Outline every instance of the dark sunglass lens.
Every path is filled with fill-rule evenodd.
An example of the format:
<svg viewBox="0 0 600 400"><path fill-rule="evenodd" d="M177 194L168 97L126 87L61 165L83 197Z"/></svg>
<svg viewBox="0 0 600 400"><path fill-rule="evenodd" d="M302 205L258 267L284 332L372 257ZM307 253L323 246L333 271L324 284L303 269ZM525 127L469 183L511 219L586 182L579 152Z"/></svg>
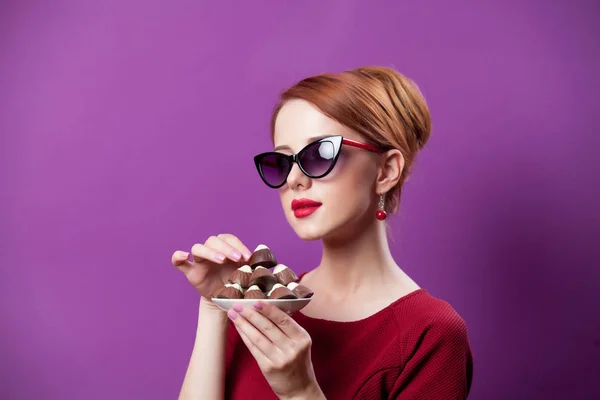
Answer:
<svg viewBox="0 0 600 400"><path fill-rule="evenodd" d="M319 177L326 173L330 168L335 158L335 149L333 143L329 141L320 141L312 144L306 147L299 156L299 161L306 172L314 177Z"/></svg>
<svg viewBox="0 0 600 400"><path fill-rule="evenodd" d="M288 158L275 154L270 154L264 156L260 161L260 166L264 180L269 184L273 186L280 186L286 179L290 169L290 164Z"/></svg>

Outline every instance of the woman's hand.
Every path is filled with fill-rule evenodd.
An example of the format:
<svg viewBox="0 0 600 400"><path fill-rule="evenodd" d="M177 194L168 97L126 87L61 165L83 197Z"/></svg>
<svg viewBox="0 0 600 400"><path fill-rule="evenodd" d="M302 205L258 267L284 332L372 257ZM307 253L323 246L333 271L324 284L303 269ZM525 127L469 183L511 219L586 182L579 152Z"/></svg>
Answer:
<svg viewBox="0 0 600 400"><path fill-rule="evenodd" d="M211 305L210 299L213 293L226 282L236 268L237 269L244 260L246 261L250 258L251 254L250 250L235 236L230 234L219 234L221 235L209 237L204 244L194 244L191 249L191 252L177 251L172 255L172 264L181 271L192 285L201 295L204 299L208 299Z"/></svg>
<svg viewBox="0 0 600 400"><path fill-rule="evenodd" d="M267 381L277 396L281 399L325 399L316 380L311 359L311 348L312 342L309 334L288 315L284 312L271 304L260 302L256 302L254 308L245 308L236 304L228 312L228 316L233 322L242 339L256 360Z"/></svg>

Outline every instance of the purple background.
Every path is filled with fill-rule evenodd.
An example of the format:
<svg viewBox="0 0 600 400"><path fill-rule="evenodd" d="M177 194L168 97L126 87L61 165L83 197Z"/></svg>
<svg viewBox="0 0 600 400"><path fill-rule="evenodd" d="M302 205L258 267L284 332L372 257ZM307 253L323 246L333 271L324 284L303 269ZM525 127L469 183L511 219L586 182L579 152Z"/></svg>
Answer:
<svg viewBox="0 0 600 400"><path fill-rule="evenodd" d="M189 1L1 1L0 5L0 230L0 399L175 399L190 357L195 331L198 295L170 264L171 253L222 232L237 233L251 248L264 242L299 272L315 267L320 257L320 243L299 241L284 219L277 194L261 184L250 156L271 147L268 130L270 114L278 93L296 80L312 74L374 64L396 67L419 83L430 105L434 123L433 137L420 156L404 192L401 215L393 220L393 254L410 275L431 293L449 301L467 321L476 363L471 399L584 399L600 395L600 287L600 201L598 155L600 140L596 127L599 110L598 6L591 1L421 1L417 2L305 1L203 2Z"/></svg>

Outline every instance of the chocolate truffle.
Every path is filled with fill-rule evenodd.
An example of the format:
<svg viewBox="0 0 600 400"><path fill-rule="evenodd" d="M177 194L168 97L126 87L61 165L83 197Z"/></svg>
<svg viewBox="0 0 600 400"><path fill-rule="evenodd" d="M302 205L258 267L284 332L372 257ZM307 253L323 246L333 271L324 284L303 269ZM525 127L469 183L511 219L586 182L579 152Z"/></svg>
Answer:
<svg viewBox="0 0 600 400"><path fill-rule="evenodd" d="M313 296L313 291L307 287L303 285L299 284L295 282L292 282L287 285L287 288L291 290L298 298L309 298Z"/></svg>
<svg viewBox="0 0 600 400"><path fill-rule="evenodd" d="M297 298L291 290L284 286L278 283L276 283L273 287L268 293L267 295L269 299L295 299Z"/></svg>
<svg viewBox="0 0 600 400"><path fill-rule="evenodd" d="M253 272L250 278L249 286L256 285L263 291L268 292L273 286L273 285L277 283L277 279L270 270L262 266L258 266Z"/></svg>
<svg viewBox="0 0 600 400"><path fill-rule="evenodd" d="M264 299L267 297L257 285L254 285L249 287L244 295L244 299Z"/></svg>
<svg viewBox="0 0 600 400"><path fill-rule="evenodd" d="M250 285L250 279L253 271L249 265L244 265L233 272L230 279L229 278L230 283L235 283L239 284L243 288L248 288Z"/></svg>
<svg viewBox="0 0 600 400"><path fill-rule="evenodd" d="M262 266L266 268L271 268L277 265L277 261L274 255L268 247L264 245L259 245L255 250L247 263L254 269L259 266Z"/></svg>
<svg viewBox="0 0 600 400"><path fill-rule="evenodd" d="M283 286L287 286L290 282L294 282L298 279L297 275L288 267L282 264L277 264L273 271L278 283L282 284Z"/></svg>
<svg viewBox="0 0 600 400"><path fill-rule="evenodd" d="M214 297L218 298L235 299L243 299L243 289L239 284L235 283L226 283L222 289L218 291Z"/></svg>

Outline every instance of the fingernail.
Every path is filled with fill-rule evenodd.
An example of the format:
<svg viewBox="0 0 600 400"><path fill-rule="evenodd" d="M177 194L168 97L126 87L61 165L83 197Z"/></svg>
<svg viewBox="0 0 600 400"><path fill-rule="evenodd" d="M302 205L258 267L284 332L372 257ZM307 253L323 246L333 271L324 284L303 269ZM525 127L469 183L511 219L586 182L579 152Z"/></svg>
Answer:
<svg viewBox="0 0 600 400"><path fill-rule="evenodd" d="M245 252L244 255L245 260L248 261L251 257L251 253Z"/></svg>
<svg viewBox="0 0 600 400"><path fill-rule="evenodd" d="M240 260L242 255L238 252L236 251L232 251L231 255L236 261Z"/></svg>
<svg viewBox="0 0 600 400"><path fill-rule="evenodd" d="M228 317L233 320L237 318L237 313L234 312L236 311L229 310L227 313Z"/></svg>
<svg viewBox="0 0 600 400"><path fill-rule="evenodd" d="M224 261L226 258L223 254L217 253L215 257L218 261Z"/></svg>
<svg viewBox="0 0 600 400"><path fill-rule="evenodd" d="M241 305L237 304L234 304L236 305L232 305L234 306L232 307L235 311L240 312L244 309L243 308Z"/></svg>
<svg viewBox="0 0 600 400"><path fill-rule="evenodd" d="M254 308L259 309L257 310L262 310L263 308L263 307L262 303L258 302L254 303Z"/></svg>
<svg viewBox="0 0 600 400"><path fill-rule="evenodd" d="M188 252L181 252L180 257L185 260L189 259L190 253Z"/></svg>

